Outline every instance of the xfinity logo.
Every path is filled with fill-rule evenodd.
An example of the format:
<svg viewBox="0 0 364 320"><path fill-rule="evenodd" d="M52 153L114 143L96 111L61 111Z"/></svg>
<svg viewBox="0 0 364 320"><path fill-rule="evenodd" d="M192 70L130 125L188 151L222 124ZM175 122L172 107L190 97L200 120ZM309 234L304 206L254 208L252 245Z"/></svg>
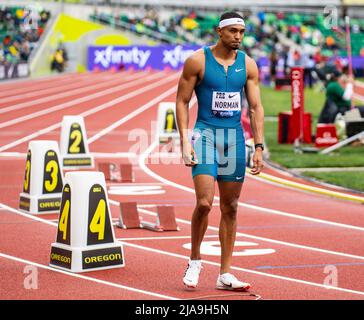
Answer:
<svg viewBox="0 0 364 320"><path fill-rule="evenodd" d="M163 50L163 64L169 64L173 67L175 68L179 66L179 64L183 64L188 57L195 51L193 50L183 50L183 47L179 45L174 48L175 49L169 50Z"/></svg>
<svg viewBox="0 0 364 320"><path fill-rule="evenodd" d="M143 68L146 64L151 54L151 50L141 50L136 47L129 49L115 49L111 46L109 46L104 49L100 50L95 50L94 64L101 64L104 68L108 68L112 64L119 64L123 63L130 64L135 64L139 66L137 67Z"/></svg>

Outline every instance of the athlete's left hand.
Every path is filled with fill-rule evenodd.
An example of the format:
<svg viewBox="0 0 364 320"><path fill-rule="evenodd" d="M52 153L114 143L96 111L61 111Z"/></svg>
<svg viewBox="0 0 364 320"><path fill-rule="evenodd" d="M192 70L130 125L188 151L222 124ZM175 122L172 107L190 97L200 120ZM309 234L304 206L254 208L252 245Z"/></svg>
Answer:
<svg viewBox="0 0 364 320"><path fill-rule="evenodd" d="M263 161L263 153L261 149L259 147L255 152L253 156L253 168L252 168L250 173L254 175L258 175L262 170L264 168Z"/></svg>

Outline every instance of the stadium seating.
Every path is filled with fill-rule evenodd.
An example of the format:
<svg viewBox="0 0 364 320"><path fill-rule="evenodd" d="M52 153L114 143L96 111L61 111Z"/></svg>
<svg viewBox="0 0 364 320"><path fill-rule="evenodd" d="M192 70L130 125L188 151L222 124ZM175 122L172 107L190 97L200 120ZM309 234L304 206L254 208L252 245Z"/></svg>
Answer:
<svg viewBox="0 0 364 320"><path fill-rule="evenodd" d="M313 54L316 48L321 48L323 56L330 57L337 53L332 49L338 49L339 56L346 56L345 24L343 19L338 19L338 26L332 28L328 23L328 19L322 14L274 13L259 13L246 16L247 30L243 45L247 51L259 48L258 54L268 56L274 46L282 37L276 39L274 35L279 34L301 47L308 46ZM138 10L125 7L119 15L104 13L94 14L91 18L105 23L118 25L119 22L130 27L130 30L139 33L161 34L167 36L162 39L166 42L175 43L209 44L217 40L214 28L218 25L219 13L211 13L194 10L182 10L161 12L154 9L141 8ZM351 19L352 43L352 56L360 56L364 46L364 20Z"/></svg>
<svg viewBox="0 0 364 320"><path fill-rule="evenodd" d="M43 10L37 11L33 9L32 10L21 7L4 7L0 9L0 64L16 64L20 62L27 62L32 51L36 46L41 36L50 17L50 13Z"/></svg>

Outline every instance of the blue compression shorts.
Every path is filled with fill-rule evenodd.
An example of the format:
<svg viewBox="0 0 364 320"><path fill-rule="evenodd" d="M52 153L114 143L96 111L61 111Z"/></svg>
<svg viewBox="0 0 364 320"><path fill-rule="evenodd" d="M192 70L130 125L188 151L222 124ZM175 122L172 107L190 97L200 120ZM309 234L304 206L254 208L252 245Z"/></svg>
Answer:
<svg viewBox="0 0 364 320"><path fill-rule="evenodd" d="M213 176L216 181L226 181L243 182L245 177L246 168L245 141L243 130L241 127L233 128L219 128L196 123L192 136L192 145L195 151L195 158L199 163L192 167L192 177L202 174Z"/></svg>

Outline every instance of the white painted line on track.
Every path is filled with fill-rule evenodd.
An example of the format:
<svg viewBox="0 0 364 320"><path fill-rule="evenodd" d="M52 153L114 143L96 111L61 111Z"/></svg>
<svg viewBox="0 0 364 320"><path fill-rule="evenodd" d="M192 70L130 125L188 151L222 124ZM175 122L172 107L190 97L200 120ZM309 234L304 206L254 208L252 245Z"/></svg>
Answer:
<svg viewBox="0 0 364 320"><path fill-rule="evenodd" d="M265 213L293 218L302 220L315 222L348 229L360 231L364 231L363 227L356 226L340 223L325 220L321 219L308 217L273 209L248 204L240 202L237 202L239 206L247 208ZM154 172L145 165L145 160L149 155L157 146L159 142L155 140L149 147L139 158L139 165L145 173L159 181L168 185L176 188L182 190L195 194L195 190L186 186L173 182L160 176ZM219 200L219 196L214 196L214 200Z"/></svg>
<svg viewBox="0 0 364 320"><path fill-rule="evenodd" d="M0 101L1 104L8 103L8 102L20 100L28 98L34 98L43 95L52 93L56 94L60 92L65 92L65 90L79 89L87 87L90 88L89 84L102 81L101 82L105 83L111 80L109 76L104 76L97 78L92 78L86 77L82 79L77 79L77 83L71 83L67 82L67 83L63 85L58 84L51 87L38 89L35 91L31 91L20 95L10 96L5 98L1 98ZM0 107L0 114L4 113L8 111L7 109L16 105L11 105L13 106L8 106ZM10 112L14 109L9 109ZM116 77L113 78L116 80Z"/></svg>
<svg viewBox="0 0 364 320"><path fill-rule="evenodd" d="M95 93L85 95L79 98L73 99L69 101L54 105L54 106L24 115L11 120L0 123L0 129L11 126L26 121L45 115L50 113L68 108L100 97L134 86L147 80L139 75L137 79L129 82L121 82L120 79L114 80L108 84L120 83L120 85L112 87L106 85L107 89L99 91ZM51 101L61 98L72 96L71 92L66 92L57 95L58 97L53 96L47 97L32 101L30 101L21 104L21 108L32 105ZM89 91L90 87L87 88L74 90L75 94L84 92ZM101 83L92 87L98 87L105 86L105 84ZM18 104L17 106L8 107L11 108L16 108L20 109ZM159 78L161 76L152 75L151 77Z"/></svg>
<svg viewBox="0 0 364 320"><path fill-rule="evenodd" d="M85 117L106 109L126 100L144 93L148 90L151 90L163 84L171 81L176 78L176 74L162 79L150 85L148 85L142 88L102 104L98 106L84 112L78 115ZM62 123L58 122L48 127L40 130L36 132L22 138L14 141L6 145L0 147L0 152L2 152L20 144L26 142L46 133L50 132L60 127Z"/></svg>
<svg viewBox="0 0 364 320"><path fill-rule="evenodd" d="M355 255L336 251L323 249L310 246L301 245L289 242L276 240L264 237L256 236L240 232L236 232L236 235L239 236L246 237L252 239L276 244L286 246L292 247L305 250L317 252L349 258L364 260L364 256ZM152 216L156 216L155 212L145 209L138 207L139 211L147 214ZM191 225L191 221L183 219L177 218L176 217L176 221L184 224ZM219 227L208 226L208 230L219 232ZM116 203L111 203L114 204Z"/></svg>
<svg viewBox="0 0 364 320"><path fill-rule="evenodd" d="M124 117L105 128L93 136L88 139L88 143L90 144L109 133L113 130L143 112L152 107L159 102L169 96L176 92L177 88L177 86L175 86L159 95L151 100L147 103L138 108Z"/></svg>
<svg viewBox="0 0 364 320"><path fill-rule="evenodd" d="M266 277L271 278L297 283L310 286L338 291L348 293L362 295L364 296L364 292L344 288L327 286L322 284L297 279L293 278L271 274L257 271L233 266L231 266L231 269L234 270L248 273ZM182 255L156 249L150 248L143 246L130 243L124 241L120 241L123 245L141 249L152 252L174 257L186 260L189 260L189 257ZM207 260L202 260L202 262L206 264L215 266L220 267L220 263L214 262Z"/></svg>
<svg viewBox="0 0 364 320"><path fill-rule="evenodd" d="M154 292L143 290L128 286L123 285L116 283L95 278L79 274L77 274L58 269L50 267L46 265L23 259L10 255L4 253L0 253L0 257L28 265L32 265L46 270L65 275L71 277L89 281L100 284L121 289L127 290L133 292L144 294L146 295L169 300L179 300L179 298L174 297L156 293Z"/></svg>
<svg viewBox="0 0 364 320"><path fill-rule="evenodd" d="M337 287L330 287L317 283L276 275L262 272L238 267L232 265L231 269L234 270L250 273L267 277L272 278L283 280L296 283L318 287L327 289L328 287L332 290L361 295L364 295L364 292L358 291ZM173 253L147 247L139 245L132 244L124 241L120 241L123 245L141 249L146 251L158 253L186 260L189 260L189 257L178 254ZM16 213L29 219L32 219L55 227L59 226L55 223L53 223L41 218L35 217L21 212L4 204L0 203L0 207L5 208L12 212ZM221 264L206 260L202 260L204 263L215 266L220 267ZM69 274L68 272L65 273Z"/></svg>

